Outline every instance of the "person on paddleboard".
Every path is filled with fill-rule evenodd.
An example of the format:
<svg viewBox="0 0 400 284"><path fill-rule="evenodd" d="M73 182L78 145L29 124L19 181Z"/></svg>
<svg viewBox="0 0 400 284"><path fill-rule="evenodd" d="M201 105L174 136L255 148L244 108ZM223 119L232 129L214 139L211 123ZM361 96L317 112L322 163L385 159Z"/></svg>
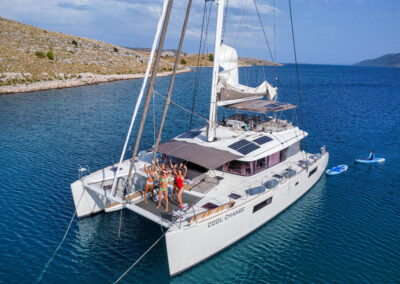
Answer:
<svg viewBox="0 0 400 284"><path fill-rule="evenodd" d="M368 158L366 159L371 160L375 159L374 158L374 152L375 151L371 150Z"/></svg>

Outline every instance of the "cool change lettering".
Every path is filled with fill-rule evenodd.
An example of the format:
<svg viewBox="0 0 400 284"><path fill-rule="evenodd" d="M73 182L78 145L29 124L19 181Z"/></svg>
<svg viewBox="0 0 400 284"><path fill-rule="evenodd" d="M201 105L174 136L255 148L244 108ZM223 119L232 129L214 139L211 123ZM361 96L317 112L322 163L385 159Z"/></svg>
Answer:
<svg viewBox="0 0 400 284"><path fill-rule="evenodd" d="M222 223L222 222L227 220L245 211L245 207L241 207L243 208L238 209L227 214L224 217L215 219L215 220L209 222L208 224L208 228L209 228L215 225Z"/></svg>

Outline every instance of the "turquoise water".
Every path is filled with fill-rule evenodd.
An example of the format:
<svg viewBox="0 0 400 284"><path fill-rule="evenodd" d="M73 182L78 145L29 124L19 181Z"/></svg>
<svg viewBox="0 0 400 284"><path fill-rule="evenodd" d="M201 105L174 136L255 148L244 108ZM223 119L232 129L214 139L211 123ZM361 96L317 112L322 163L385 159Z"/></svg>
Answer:
<svg viewBox="0 0 400 284"><path fill-rule="evenodd" d="M347 173L334 177L323 177L303 198L270 222L242 240L203 263L172 279L169 276L165 245L162 241L124 278L123 283L212 283L351 282L398 283L400 278L400 110L400 68L371 68L340 66L300 65L305 125L310 135L306 142L307 151L316 152L324 143L331 155L329 166L349 164ZM140 86L142 80L132 80L68 89L0 96L0 257L0 283L31 283L36 281L43 267L61 240L74 210L69 184L78 178L78 165L88 163L91 170L102 168L118 160ZM121 241L117 243L119 212L99 215L73 222L68 236L43 277L43 283L112 283L162 234L160 227L149 221L128 211L124 211ZM177 76L172 100L190 108L195 72ZM163 142L188 129L188 115L171 106L164 133ZM280 96L291 102L297 103L294 65L279 68L283 91ZM210 69L203 69L195 110L204 116L208 115ZM264 77L261 67L241 69L241 80L256 86ZM352 163L355 158L366 157L372 147L378 157L386 157L386 163L377 165L360 165ZM154 137L152 115L150 115L140 148L152 146ZM154 116L158 125L162 109L162 100L155 97ZM159 78L156 90L164 94L168 88L169 78ZM265 70L269 81L275 76L268 66ZM203 121L195 119L195 126L202 125Z"/></svg>

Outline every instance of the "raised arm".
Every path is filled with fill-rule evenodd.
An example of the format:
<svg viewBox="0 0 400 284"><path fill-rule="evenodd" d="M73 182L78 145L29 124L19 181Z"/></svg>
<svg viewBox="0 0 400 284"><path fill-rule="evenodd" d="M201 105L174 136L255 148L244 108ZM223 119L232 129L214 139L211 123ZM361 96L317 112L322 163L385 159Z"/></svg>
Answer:
<svg viewBox="0 0 400 284"><path fill-rule="evenodd" d="M187 171L187 166L185 165L182 167L184 168L183 177L184 179L186 177Z"/></svg>
<svg viewBox="0 0 400 284"><path fill-rule="evenodd" d="M177 164L175 164L173 165L170 159L171 168L172 172L176 175L177 175Z"/></svg>
<svg viewBox="0 0 400 284"><path fill-rule="evenodd" d="M151 169L154 173L156 170L156 165L154 161L152 161L151 165Z"/></svg>
<svg viewBox="0 0 400 284"><path fill-rule="evenodd" d="M159 171L160 170L161 172L161 168L159 164L158 157L156 160L156 165Z"/></svg>
<svg viewBox="0 0 400 284"><path fill-rule="evenodd" d="M148 174L149 174L147 167L147 162L145 162L144 169L145 173Z"/></svg>

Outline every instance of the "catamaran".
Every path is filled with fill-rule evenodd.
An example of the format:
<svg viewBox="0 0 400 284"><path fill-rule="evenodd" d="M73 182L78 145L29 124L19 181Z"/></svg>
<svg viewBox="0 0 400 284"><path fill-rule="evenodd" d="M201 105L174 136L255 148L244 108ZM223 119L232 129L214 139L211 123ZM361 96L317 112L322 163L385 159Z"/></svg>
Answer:
<svg viewBox="0 0 400 284"><path fill-rule="evenodd" d="M239 83L238 68L238 58L236 49L221 42L225 1L219 0L212 3L217 6L217 14L209 117L205 126L181 134L162 144L160 140L165 119L171 100L171 95L192 2L189 0L174 67L156 143L151 149L139 151L139 145L157 73L152 72L149 85L150 69L157 70L171 11L173 0L164 0L145 75L119 162L103 169L85 175L83 168L79 179L70 185L78 217L83 218L102 211L109 212L128 209L166 228L165 237L170 276L178 274L216 254L263 225L290 206L307 192L322 177L330 156L323 145L318 153L306 153L302 141L308 134L292 122L273 114L296 110L296 105L277 101L278 89L266 81L254 88ZM145 163L150 164L157 159L186 164L188 170L184 183L183 202L187 205L181 210L171 197L168 211L157 207L157 203L151 200L145 202L143 194L147 175L144 169ZM129 138L147 85L147 90L141 121L131 159L125 159ZM226 119L218 119L218 107L227 107L237 112ZM155 177L155 189L158 190L158 176Z"/></svg>

